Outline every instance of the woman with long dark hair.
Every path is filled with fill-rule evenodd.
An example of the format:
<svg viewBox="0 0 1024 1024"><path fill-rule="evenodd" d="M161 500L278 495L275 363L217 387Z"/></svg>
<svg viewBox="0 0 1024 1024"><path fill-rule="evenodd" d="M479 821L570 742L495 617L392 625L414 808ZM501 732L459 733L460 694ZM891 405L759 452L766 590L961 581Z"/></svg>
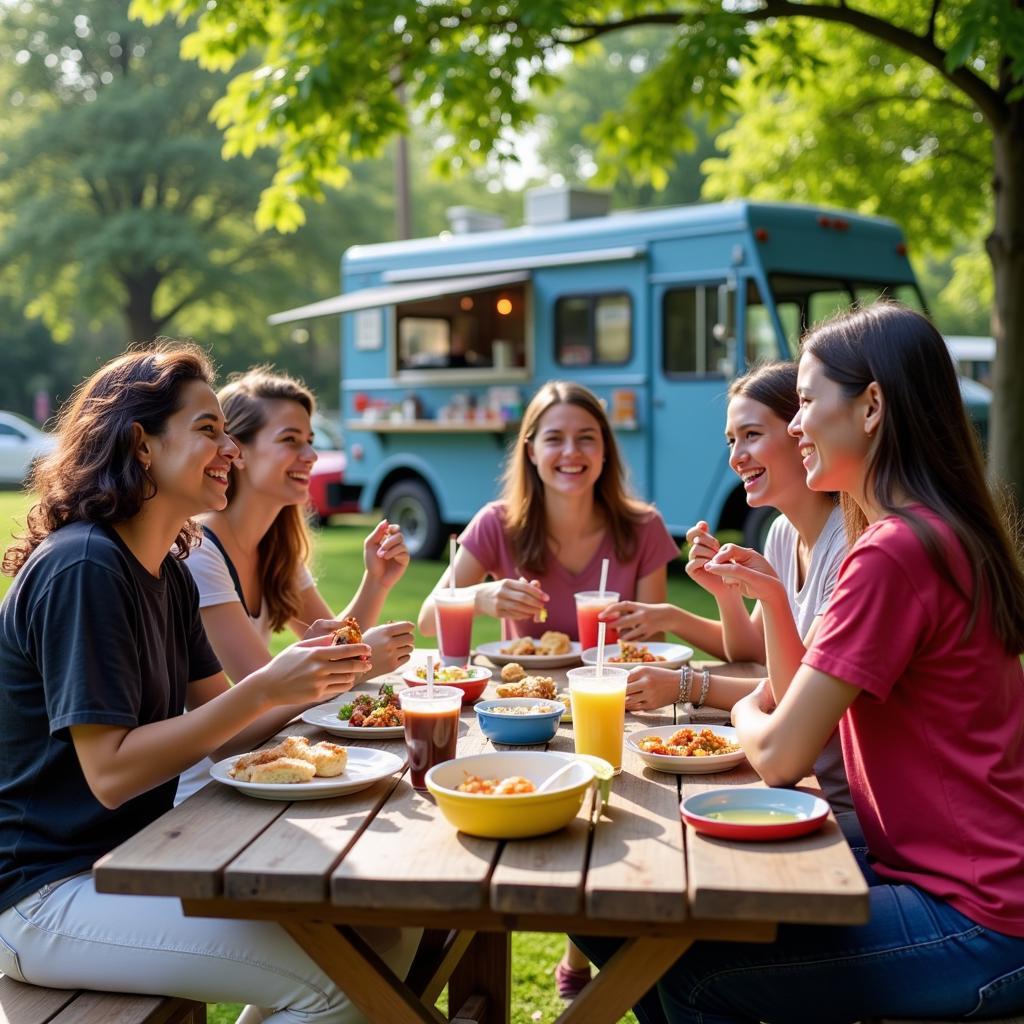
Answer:
<svg viewBox="0 0 1024 1024"><path fill-rule="evenodd" d="M800 447L809 487L841 493L852 545L817 634L792 678L771 679L785 688L776 710L766 714L754 694L736 704L732 717L747 757L769 785L790 786L807 774L819 750L838 723L850 786L869 852L863 866L870 885L870 921L862 926L781 926L773 944L698 943L668 971L657 987L667 1018L674 1022L765 1020L833 1024L879 1017L992 1019L1024 1011L1024 671L1024 583L1017 549L986 486L979 445L963 409L955 371L942 337L924 317L899 305L883 302L817 326L804 340L798 382L800 409L790 428Z"/></svg>
<svg viewBox="0 0 1024 1024"><path fill-rule="evenodd" d="M193 345L175 343L127 354L104 366L79 388L58 419L58 448L35 469L31 484L37 495L25 532L6 552L3 570L16 578L0 610L0 971L20 981L59 988L91 988L181 996L205 1002L252 1002L275 1008L274 1024L346 1024L361 1018L341 992L278 925L185 917L178 900L96 893L90 868L98 858L170 810L179 773L208 754L220 757L251 750L295 715L298 709L348 691L365 669L366 645L331 646L327 634L298 642L230 688L203 631L194 583L180 560L198 532L191 517L225 504L229 469L239 450L226 432L205 356Z"/></svg>

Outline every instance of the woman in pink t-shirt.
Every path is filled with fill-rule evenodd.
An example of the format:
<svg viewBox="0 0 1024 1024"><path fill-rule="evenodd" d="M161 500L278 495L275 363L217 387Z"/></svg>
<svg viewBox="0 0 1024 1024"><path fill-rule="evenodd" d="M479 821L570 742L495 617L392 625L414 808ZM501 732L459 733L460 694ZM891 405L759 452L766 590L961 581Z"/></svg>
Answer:
<svg viewBox="0 0 1024 1024"><path fill-rule="evenodd" d="M851 791L868 847L864 867L870 886L870 921L861 926L781 926L772 945L698 943L665 974L657 988L666 1017L673 1022L785 1021L789 1024L836 1024L879 1017L1001 1017L1024 1011L1024 670L1024 581L1015 549L986 486L979 446L964 412L954 368L942 337L924 317L894 303L879 303L828 321L805 336L798 378L800 409L789 429L798 441L810 488L841 493L851 547L818 631L792 678L771 678L779 705L769 714L754 693L735 704L732 717L747 757L769 785L791 786L803 777L838 723ZM605 961L613 948L608 942L577 940L594 959ZM750 570L737 564L736 579Z"/></svg>

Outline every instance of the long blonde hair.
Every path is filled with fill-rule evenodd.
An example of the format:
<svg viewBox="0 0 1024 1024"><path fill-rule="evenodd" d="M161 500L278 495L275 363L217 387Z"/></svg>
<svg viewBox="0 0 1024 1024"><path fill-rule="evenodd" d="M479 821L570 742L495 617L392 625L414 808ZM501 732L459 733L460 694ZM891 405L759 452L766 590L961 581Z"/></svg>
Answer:
<svg viewBox="0 0 1024 1024"><path fill-rule="evenodd" d="M638 528L651 513L651 508L631 495L627 485L625 468L612 430L600 400L589 389L575 382L550 381L535 394L525 411L518 435L506 461L501 498L504 505L504 525L509 544L517 562L523 569L536 573L545 572L548 552L548 528L544 498L544 486L527 452L527 445L534 441L540 420L549 409L558 404L569 404L581 408L595 419L599 425L604 446L605 462L595 488L595 502L604 512L617 560L629 562L636 550Z"/></svg>
<svg viewBox="0 0 1024 1024"><path fill-rule="evenodd" d="M311 546L305 509L292 505L282 508L258 544L258 571L271 629L277 632L296 616L301 606L300 590L297 585L296 569L309 561ZM225 417L227 433L240 443L249 443L267 421L266 403L272 401L291 401L297 403L312 417L316 400L302 382L288 375L277 373L272 366L262 365L232 376L218 394ZM237 490L239 468L232 466L227 493L229 504Z"/></svg>

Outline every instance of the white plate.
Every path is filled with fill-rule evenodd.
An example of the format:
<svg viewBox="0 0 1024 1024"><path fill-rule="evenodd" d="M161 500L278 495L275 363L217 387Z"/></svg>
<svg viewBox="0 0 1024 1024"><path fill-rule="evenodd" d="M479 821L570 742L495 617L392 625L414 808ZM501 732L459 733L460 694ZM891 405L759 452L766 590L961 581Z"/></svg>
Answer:
<svg viewBox="0 0 1024 1024"><path fill-rule="evenodd" d="M651 654L659 655L666 660L650 662L629 662L609 661L619 655L619 644L608 644L605 648L606 663L615 667L632 668L644 665L663 668L679 668L693 657L693 649L685 645L663 642L645 642L641 645L646 647ZM583 663L588 665L597 664L597 647L584 650L581 655Z"/></svg>
<svg viewBox="0 0 1024 1024"><path fill-rule="evenodd" d="M261 799L295 801L320 799L359 791L400 770L405 760L390 752L367 748L349 747L346 770L340 776L329 778L316 778L306 783L274 784L243 782L229 776L228 772L238 757L229 757L213 765L209 771L215 780L239 790L249 796Z"/></svg>
<svg viewBox="0 0 1024 1024"><path fill-rule="evenodd" d="M514 655L501 653L501 648L509 646L513 641L495 641L481 644L476 647L476 654L484 655L496 665L500 666L511 663L518 663L526 670L572 666L578 664L581 658L580 642L571 641L569 653L554 655Z"/></svg>
<svg viewBox="0 0 1024 1024"><path fill-rule="evenodd" d="M673 774L704 774L728 770L742 762L745 756L742 750L727 754L709 755L705 757L664 755L646 752L639 748L639 743L643 738L653 736L667 739L682 728L692 728L698 733L706 728L732 742L737 742L735 729L729 726L708 726L698 723L686 725L664 726L633 732L626 737L626 745L642 759L646 765L660 771Z"/></svg>
<svg viewBox="0 0 1024 1024"><path fill-rule="evenodd" d="M301 720L334 735L351 738L378 739L390 739L404 737L404 726L367 727L353 726L338 717L339 709L352 702L359 694L348 694L344 699L324 704L308 709L301 714Z"/></svg>

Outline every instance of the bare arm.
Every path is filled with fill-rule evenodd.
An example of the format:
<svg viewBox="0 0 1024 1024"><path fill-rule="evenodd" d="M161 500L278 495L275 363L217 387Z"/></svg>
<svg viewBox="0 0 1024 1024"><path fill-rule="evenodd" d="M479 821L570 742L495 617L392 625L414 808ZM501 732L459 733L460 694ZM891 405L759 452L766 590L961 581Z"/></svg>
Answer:
<svg viewBox="0 0 1024 1024"><path fill-rule="evenodd" d="M627 691L626 704L627 710L652 710L675 703L679 695L682 670L661 668L651 664L632 669L627 680ZM712 674L704 704L713 707L728 710L757 687L760 679ZM702 673L697 671L693 674L689 696L692 702L696 702L702 685Z"/></svg>

